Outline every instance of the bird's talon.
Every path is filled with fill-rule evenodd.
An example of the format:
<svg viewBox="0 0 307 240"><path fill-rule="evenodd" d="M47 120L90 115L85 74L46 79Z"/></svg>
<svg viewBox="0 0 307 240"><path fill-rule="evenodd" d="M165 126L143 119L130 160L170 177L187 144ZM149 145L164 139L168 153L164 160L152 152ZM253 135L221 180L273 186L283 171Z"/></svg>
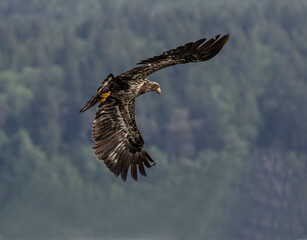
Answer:
<svg viewBox="0 0 307 240"><path fill-rule="evenodd" d="M109 91L100 95L100 99L98 101L102 103L105 101L106 101L107 97L109 97L111 93L111 91Z"/></svg>

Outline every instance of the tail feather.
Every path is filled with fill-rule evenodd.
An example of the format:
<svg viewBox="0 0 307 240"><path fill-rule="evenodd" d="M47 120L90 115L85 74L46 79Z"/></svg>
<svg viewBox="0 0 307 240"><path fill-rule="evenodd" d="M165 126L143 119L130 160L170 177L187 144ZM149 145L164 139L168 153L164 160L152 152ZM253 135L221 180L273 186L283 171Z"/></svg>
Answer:
<svg viewBox="0 0 307 240"><path fill-rule="evenodd" d="M97 103L98 103L99 95L100 97L101 93L108 92L108 87L110 84L114 79L114 77L112 73L110 73L107 77L102 83L103 84L102 86L98 88L96 93L87 103L80 111L79 114L85 111L93 106Z"/></svg>
<svg viewBox="0 0 307 240"><path fill-rule="evenodd" d="M98 103L98 101L97 94L95 94L87 103L80 111L79 114L85 111L93 106L97 103Z"/></svg>

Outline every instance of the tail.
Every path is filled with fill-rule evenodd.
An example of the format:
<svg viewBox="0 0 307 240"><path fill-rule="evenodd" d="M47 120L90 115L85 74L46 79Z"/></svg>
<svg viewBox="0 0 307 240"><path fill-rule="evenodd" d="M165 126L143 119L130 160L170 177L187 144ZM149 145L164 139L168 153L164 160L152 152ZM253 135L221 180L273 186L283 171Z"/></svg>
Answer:
<svg viewBox="0 0 307 240"><path fill-rule="evenodd" d="M98 103L99 96L101 93L102 92L106 91L107 87L114 78L113 74L110 73L107 78L103 81L103 85L102 86L98 88L96 93L87 103L80 111L79 114L85 111L93 106L97 103Z"/></svg>
<svg viewBox="0 0 307 240"><path fill-rule="evenodd" d="M87 103L79 112L79 114L80 114L93 106L97 103L98 103L98 98L96 93Z"/></svg>

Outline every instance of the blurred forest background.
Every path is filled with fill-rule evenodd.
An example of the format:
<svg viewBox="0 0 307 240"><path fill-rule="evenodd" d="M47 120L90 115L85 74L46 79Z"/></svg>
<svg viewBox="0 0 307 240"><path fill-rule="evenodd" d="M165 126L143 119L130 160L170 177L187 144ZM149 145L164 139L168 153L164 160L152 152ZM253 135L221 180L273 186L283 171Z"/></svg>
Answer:
<svg viewBox="0 0 307 240"><path fill-rule="evenodd" d="M286 240L307 238L307 45L307 1L195 0L191 1L107 0L0 0L0 239L63 239L110 238L238 240ZM150 92L136 100L136 119L150 154L157 162L157 166L147 171L149 176L136 183L129 179L126 184L108 171L102 161L97 161L91 149L91 123L94 117L95 108L79 116L79 111L111 71L115 75L134 67L139 60L203 37L212 37L219 33L231 33L231 38L221 53L209 62L171 67L152 75L148 78L161 84L162 96Z"/></svg>

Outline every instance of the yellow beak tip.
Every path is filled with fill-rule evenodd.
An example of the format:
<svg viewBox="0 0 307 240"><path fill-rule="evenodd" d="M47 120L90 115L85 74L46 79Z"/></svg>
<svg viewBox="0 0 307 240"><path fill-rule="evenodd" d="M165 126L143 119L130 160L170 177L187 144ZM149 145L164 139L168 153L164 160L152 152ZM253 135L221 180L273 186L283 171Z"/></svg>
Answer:
<svg viewBox="0 0 307 240"><path fill-rule="evenodd" d="M157 90L158 93L161 94L161 91L160 86Z"/></svg>

